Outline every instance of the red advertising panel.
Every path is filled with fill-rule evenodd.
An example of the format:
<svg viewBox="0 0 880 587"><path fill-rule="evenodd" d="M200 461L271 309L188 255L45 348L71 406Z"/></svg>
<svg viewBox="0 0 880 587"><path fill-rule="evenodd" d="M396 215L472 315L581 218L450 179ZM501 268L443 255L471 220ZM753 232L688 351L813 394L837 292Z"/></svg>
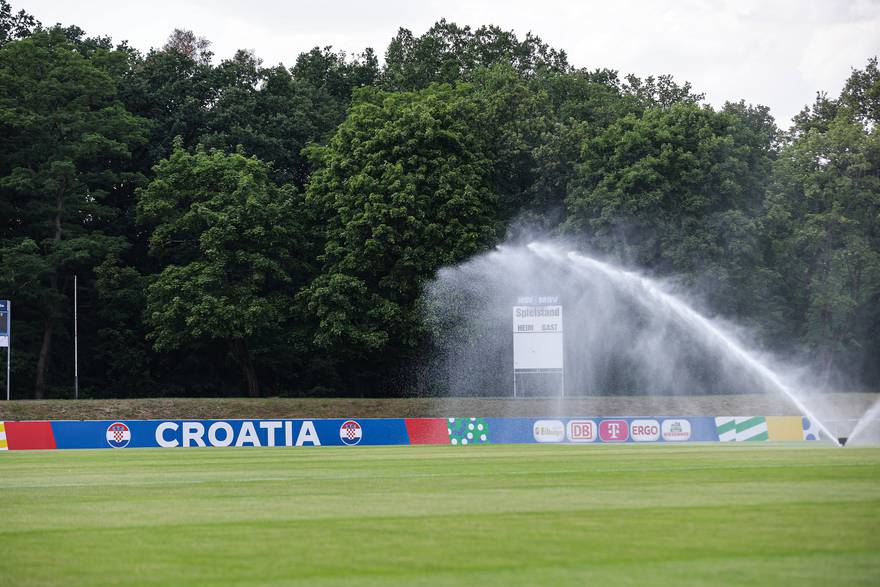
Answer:
<svg viewBox="0 0 880 587"><path fill-rule="evenodd" d="M5 425L8 447L11 450L46 449L55 449L56 445L51 423L47 421L28 421L22 422L6 421Z"/></svg>

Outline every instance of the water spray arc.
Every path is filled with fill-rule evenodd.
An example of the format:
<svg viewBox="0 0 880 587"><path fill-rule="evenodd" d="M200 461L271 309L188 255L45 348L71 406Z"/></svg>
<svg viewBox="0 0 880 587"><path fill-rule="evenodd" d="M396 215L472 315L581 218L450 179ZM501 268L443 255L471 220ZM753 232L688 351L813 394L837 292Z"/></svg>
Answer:
<svg viewBox="0 0 880 587"><path fill-rule="evenodd" d="M873 441L876 445L880 432L880 404L880 399L878 399L866 413L860 418L851 432L847 441L847 444L855 443L857 445L864 440L863 437L873 437Z"/></svg>
<svg viewBox="0 0 880 587"><path fill-rule="evenodd" d="M565 253L552 245L537 242L532 242L526 248L540 256L551 259L558 263L570 262L584 271L598 272L620 288L634 293L634 297L645 303L640 294L668 309L686 325L718 344L726 353L770 385L770 387L785 395L797 408L801 413L817 424L821 431L840 447L840 442L827 428L803 403L777 373L760 361L754 354L743 347L710 320L674 296L665 292L652 280L631 271L626 271L584 255L574 252Z"/></svg>

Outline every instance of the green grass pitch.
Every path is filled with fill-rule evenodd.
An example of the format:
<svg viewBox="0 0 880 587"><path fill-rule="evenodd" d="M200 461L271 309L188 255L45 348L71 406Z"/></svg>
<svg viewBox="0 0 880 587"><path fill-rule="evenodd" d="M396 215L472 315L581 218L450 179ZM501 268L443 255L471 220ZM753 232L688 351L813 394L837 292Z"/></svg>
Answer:
<svg viewBox="0 0 880 587"><path fill-rule="evenodd" d="M880 585L880 449L807 448L803 445L744 445L391 447L62 451L0 453L0 585L224 585L392 586L681 585Z"/></svg>

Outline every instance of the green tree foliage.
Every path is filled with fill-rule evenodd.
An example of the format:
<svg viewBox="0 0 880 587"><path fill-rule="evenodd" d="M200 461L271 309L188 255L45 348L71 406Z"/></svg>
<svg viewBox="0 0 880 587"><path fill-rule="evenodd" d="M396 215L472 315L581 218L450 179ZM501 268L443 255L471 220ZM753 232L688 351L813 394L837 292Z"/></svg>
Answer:
<svg viewBox="0 0 880 587"><path fill-rule="evenodd" d="M225 342L235 362L239 365L250 396L259 396L260 390L253 353L263 337L281 334L292 315L291 295L303 281L306 268L299 256L304 252L299 216L299 200L292 186L278 187L271 181L268 167L256 158L201 149L189 153L178 144L171 156L155 166L155 178L138 193L138 220L150 228L150 253L165 266L146 288L146 320L151 330L147 336L159 352L194 345L208 340Z"/></svg>
<svg viewBox="0 0 880 587"><path fill-rule="evenodd" d="M198 141L206 146L234 150L238 144L262 160L272 163L274 180L281 182L291 182L303 186L309 174L308 162L301 152L309 143L318 141L338 125L344 117L353 87L357 87L359 70L353 65L328 58L305 67L302 54L298 63L302 68L289 71L283 67L263 68L257 58L249 53L240 50L233 59L224 61L214 69L216 98ZM333 59L344 59L334 54Z"/></svg>
<svg viewBox="0 0 880 587"><path fill-rule="evenodd" d="M565 53L552 48L530 33L521 41L513 32L505 31L495 26L482 26L475 30L441 20L436 23L423 36L415 37L410 30L401 28L387 49L382 80L383 87L390 90L414 90L424 88L433 83L453 83L460 80L468 80L475 71L498 64L508 64L523 76L548 71L565 71L569 68Z"/></svg>
<svg viewBox="0 0 880 587"><path fill-rule="evenodd" d="M840 98L840 102L848 117L855 122L860 122L864 127L876 126L880 120L880 70L878 70L878 57L873 57L868 62L864 70L854 70L845 85Z"/></svg>
<svg viewBox="0 0 880 587"><path fill-rule="evenodd" d="M402 28L390 42L381 68L372 48L353 56L321 46L296 56L295 64L266 66L249 50L217 60L207 39L176 28L162 47L143 54L108 37L90 37L76 25L45 29L31 16L0 0L0 297L12 299L16 310L15 373L34 374L38 396L57 392L60 374L72 370L68 351L72 276L79 276L81 371L86 394L223 393L243 382L249 393L300 393L320 385L328 391L388 393L406 383L398 372L428 338L418 307L422 286L436 271L519 233L562 233L575 242L697 288L709 308L752 326L778 349L802 344L820 364L844 368L875 387L880 377L880 239L878 232L880 75L876 58L853 72L838 98L822 94L781 134L766 108L734 102L713 110L691 86L664 75L641 78L607 69L573 69L564 54L530 33L523 38L492 25L473 28L441 20L420 36Z"/></svg>
<svg viewBox="0 0 880 587"><path fill-rule="evenodd" d="M35 31L41 29L41 23L31 15L22 10L14 14L10 3L6 0L0 0L0 47L13 40L25 38L29 36Z"/></svg>
<svg viewBox="0 0 880 587"><path fill-rule="evenodd" d="M120 96L128 110L151 121L149 148L142 163L145 169L171 153L173 138L181 136L186 146L195 145L206 127L210 118L210 106L216 99L217 95L212 66L171 45L163 51L152 50L146 57L134 64L120 84Z"/></svg>
<svg viewBox="0 0 880 587"><path fill-rule="evenodd" d="M522 118L541 136L531 142L531 182L520 208L521 220L534 231L535 227L556 228L565 218L565 203L576 184L577 171L584 142L588 139L594 139L627 115L641 117L647 108L667 109L676 104L696 104L703 97L692 93L689 84L677 85L670 76L650 77L643 80L631 74L622 80L616 71L604 69L594 71L584 70L559 71L545 70L528 81L533 93L544 104L540 114Z"/></svg>
<svg viewBox="0 0 880 587"><path fill-rule="evenodd" d="M104 381L113 381L110 393L124 395L149 393L158 385L153 367L155 362L147 341L147 329L140 317L146 305L145 291L149 282L148 278L140 274L134 267L123 265L118 255L112 255L94 269L95 277L95 302L92 312L97 320L94 337L90 336L88 329L81 330L85 338L83 347L91 351L84 355L103 367L102 371Z"/></svg>
<svg viewBox="0 0 880 587"><path fill-rule="evenodd" d="M0 51L0 190L2 194L2 227L0 231L0 255L4 266L14 268L13 272L3 271L5 289L42 325L36 368L36 396L45 395L52 338L68 303L74 273L86 276L107 254L120 252L126 245L124 239L112 233L116 211L104 202L110 195L138 178L125 170L133 148L144 142L144 121L128 113L117 98L114 80L103 70L93 65L77 51L62 29L37 32L23 40L6 44Z"/></svg>
<svg viewBox="0 0 880 587"><path fill-rule="evenodd" d="M532 93L544 102L542 119L535 129L539 134L533 142L531 152L531 183L525 192L519 220L526 230L553 230L564 220L566 200L570 183L574 180L582 142L590 136L596 135L622 115L623 102L621 88L615 72L606 70L598 71L577 70L566 73L547 71L529 81Z"/></svg>
<svg viewBox="0 0 880 587"><path fill-rule="evenodd" d="M567 202L566 230L602 252L659 272L707 277L715 283L718 292L737 290L760 260L759 227L757 222L765 181L770 169L775 128L766 109L730 104L721 112L682 101L667 108L650 107L640 115L627 114L598 135L583 142L580 162Z"/></svg>
<svg viewBox="0 0 880 587"><path fill-rule="evenodd" d="M350 60L344 52L333 53L331 46L321 48L316 47L298 56L295 64L291 69L292 76L318 90L339 103L347 104L355 89L374 84L379 75L378 59L370 47L361 54Z"/></svg>
<svg viewBox="0 0 880 587"><path fill-rule="evenodd" d="M678 104L687 104L696 105L704 98L703 94L694 94L690 83L686 82L682 85L677 84L671 75L650 76L644 79L631 74L625 77L625 82L620 85L624 94L633 105L640 110L652 107L668 108Z"/></svg>
<svg viewBox="0 0 880 587"><path fill-rule="evenodd" d="M303 294L317 322L315 343L341 357L361 359L416 344L419 319L413 307L422 282L442 266L465 258L495 241L501 227L496 219L497 198L491 189L491 162L486 156L489 125L471 88L464 87L434 86L415 93L386 93L374 90L359 91L348 117L326 147L314 148L311 153L317 167L309 185L306 202L318 211L324 248L321 258L323 269Z"/></svg>
<svg viewBox="0 0 880 587"><path fill-rule="evenodd" d="M505 223L524 210L537 208L531 188L535 182L536 152L552 127L553 112L548 98L544 92L534 91L510 65L500 64L491 68L477 71L473 76L474 100L482 119L473 123L483 133L487 158L491 162L490 173L491 188L498 198L497 216L499 220Z"/></svg>
<svg viewBox="0 0 880 587"><path fill-rule="evenodd" d="M329 48L312 50L299 56L295 66L289 70L281 65L265 68L258 57L247 51L239 51L232 57L213 67L209 41L196 37L192 32L176 29L162 50L154 50L133 66L122 87L122 95L129 110L154 121L146 168L159 159L169 155L174 137L181 137L186 148L199 144L231 151L241 144L247 152L271 164L274 180L304 186L309 170L301 149L311 142L319 141L331 132L343 119L354 88L370 84L375 80L378 69L376 58L369 49L361 56L348 61L344 53L332 53Z"/></svg>
<svg viewBox="0 0 880 587"><path fill-rule="evenodd" d="M767 194L765 222L771 235L771 262L782 278L779 295L787 300L784 334L801 341L828 367L835 365L859 369L868 377L877 377L877 358L880 354L877 337L880 332L880 227L880 137L877 130L876 92L880 84L875 60L871 60L865 70L853 72L840 98L834 102L821 95L812 109L801 114L793 133L795 138L782 151L773 171L772 182Z"/></svg>
<svg viewBox="0 0 880 587"><path fill-rule="evenodd" d="M170 35L162 51L178 53L185 56L200 64L207 65L211 62L214 53L210 51L211 43L206 37L197 37L193 31L184 29L174 29Z"/></svg>

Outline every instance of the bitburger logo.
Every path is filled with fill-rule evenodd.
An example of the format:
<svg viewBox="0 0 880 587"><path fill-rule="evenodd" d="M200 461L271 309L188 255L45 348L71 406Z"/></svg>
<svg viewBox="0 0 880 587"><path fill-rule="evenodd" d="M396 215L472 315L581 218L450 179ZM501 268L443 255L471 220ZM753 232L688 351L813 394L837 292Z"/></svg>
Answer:
<svg viewBox="0 0 880 587"><path fill-rule="evenodd" d="M667 419L662 422L661 432L663 440L672 442L681 441L688 441L691 437L691 425L689 421L684 419Z"/></svg>
<svg viewBox="0 0 880 587"><path fill-rule="evenodd" d="M561 421L557 420L538 420L533 425L533 436L536 442L543 443L549 443L562 442L565 438L565 427Z"/></svg>

